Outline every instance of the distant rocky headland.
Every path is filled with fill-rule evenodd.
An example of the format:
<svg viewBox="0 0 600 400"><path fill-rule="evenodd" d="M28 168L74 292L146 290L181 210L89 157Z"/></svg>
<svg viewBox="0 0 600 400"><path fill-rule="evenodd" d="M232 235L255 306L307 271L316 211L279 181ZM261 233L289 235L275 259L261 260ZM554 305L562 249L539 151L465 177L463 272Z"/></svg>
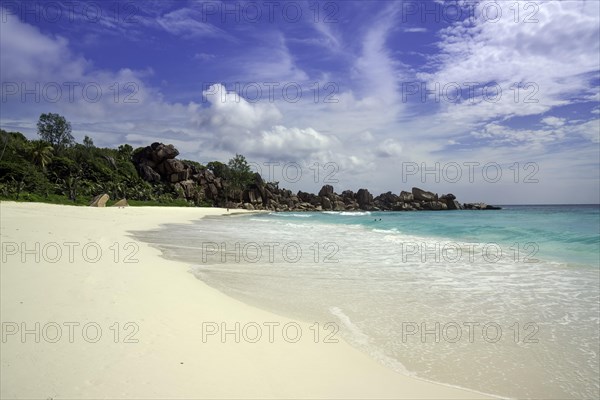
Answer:
<svg viewBox="0 0 600 400"><path fill-rule="evenodd" d="M410 191L401 191L398 195L388 191L375 197L366 189L362 188L355 192L347 189L338 195L331 185L324 185L318 194L303 192L294 193L290 190L279 187L278 183L265 182L259 173L253 173L242 187L234 185L228 177L220 176L218 172L198 164L175 159L180 153L172 144L154 143L133 154L132 161L142 179L151 183L164 183L173 186L180 198L196 203L211 204L215 206L253 210L290 211L352 211L356 210L375 211L383 211L460 210L464 209L485 210L501 208L481 203L460 203L453 194L445 194L441 195L415 187Z"/></svg>

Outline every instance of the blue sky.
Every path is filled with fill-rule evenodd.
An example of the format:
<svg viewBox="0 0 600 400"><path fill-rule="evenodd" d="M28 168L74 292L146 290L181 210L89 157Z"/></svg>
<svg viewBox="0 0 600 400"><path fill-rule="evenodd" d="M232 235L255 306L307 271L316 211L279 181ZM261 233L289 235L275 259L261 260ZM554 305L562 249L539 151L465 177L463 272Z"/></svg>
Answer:
<svg viewBox="0 0 600 400"><path fill-rule="evenodd" d="M499 204L524 203L600 203L599 171L600 99L600 6L598 1L361 1L142 1L104 1L88 2L37 2L3 1L0 28L1 127L7 130L17 130L35 138L35 124L41 112L58 112L71 121L77 141L89 134L97 145L114 147L126 142L138 147L157 141L175 144L183 157L204 162L229 159L236 153L244 154L266 178L291 189L317 191L324 183L332 183L336 191L366 187L375 192L408 190L414 185L442 193L452 192L464 201L483 201Z"/></svg>

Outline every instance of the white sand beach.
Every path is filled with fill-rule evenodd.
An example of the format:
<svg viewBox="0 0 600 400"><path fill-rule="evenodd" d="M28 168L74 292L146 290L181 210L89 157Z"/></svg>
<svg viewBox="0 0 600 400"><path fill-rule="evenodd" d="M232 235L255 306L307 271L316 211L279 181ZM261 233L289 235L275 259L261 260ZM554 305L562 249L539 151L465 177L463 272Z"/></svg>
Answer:
<svg viewBox="0 0 600 400"><path fill-rule="evenodd" d="M95 208L1 202L0 207L2 254L0 277L2 335L0 393L2 398L154 398L360 398L463 399L484 398L479 394L423 381L394 372L344 342L324 343L324 330L316 343L311 325L305 322L291 325L285 337L281 327L294 321L255 308L230 298L206 285L189 273L189 266L162 258L159 250L133 240L127 231L153 229L164 223L183 223L204 217L227 213L223 208L171 208L155 207ZM221 329L223 323L231 332L222 339L219 331L209 336L209 329ZM302 335L296 343L286 339L295 338L298 325ZM239 344L236 340L236 322L240 322ZM262 329L262 337L256 338L257 326Z"/></svg>

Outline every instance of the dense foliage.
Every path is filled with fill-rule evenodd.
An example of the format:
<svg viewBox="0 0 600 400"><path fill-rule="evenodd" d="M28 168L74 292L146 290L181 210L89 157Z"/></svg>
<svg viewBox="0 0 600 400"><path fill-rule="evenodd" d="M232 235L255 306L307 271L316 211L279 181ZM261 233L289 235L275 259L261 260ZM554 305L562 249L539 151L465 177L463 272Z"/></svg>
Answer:
<svg viewBox="0 0 600 400"><path fill-rule="evenodd" d="M0 130L0 199L27 201L37 201L68 204L88 204L93 197L102 193L107 193L113 201L123 198L127 198L130 204L159 205L213 205L211 204L191 204L182 198L172 185L164 183L150 183L143 180L139 175L132 161L132 155L141 149L134 149L130 144L123 144L116 149L95 147L92 139L86 136L83 144L75 143L70 132L70 124L62 117L56 114L42 114L37 130L42 140L28 140L22 133ZM225 164L218 162L209 163L209 167L213 167L215 175L235 179L237 183L248 179L247 164L241 155L230 161L231 169ZM184 161L200 169L206 168L195 161Z"/></svg>

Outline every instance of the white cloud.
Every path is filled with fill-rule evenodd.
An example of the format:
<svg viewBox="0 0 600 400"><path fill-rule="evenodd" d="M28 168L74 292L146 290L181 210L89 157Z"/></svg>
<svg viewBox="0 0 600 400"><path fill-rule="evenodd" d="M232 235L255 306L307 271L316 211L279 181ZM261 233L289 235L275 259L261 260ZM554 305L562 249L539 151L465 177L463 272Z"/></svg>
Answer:
<svg viewBox="0 0 600 400"><path fill-rule="evenodd" d="M554 127L559 127L564 125L565 123L565 119L552 116L550 116L541 120L541 122L547 125Z"/></svg>
<svg viewBox="0 0 600 400"><path fill-rule="evenodd" d="M564 138L564 131L561 130L549 129L534 130L530 129L516 130L494 123L490 123L481 130L472 132L472 136L476 138L489 140L493 146L504 145L513 146L524 143L528 143L537 146L547 143L559 141Z"/></svg>
<svg viewBox="0 0 600 400"><path fill-rule="evenodd" d="M502 18L494 23L484 17L483 9L487 3L481 2L475 6L475 19L457 23L442 31L440 46L441 53L432 60L438 72L419 75L433 85L436 81L442 84L455 83L462 86L470 82L476 82L482 85L495 81L502 90L502 99L498 102L482 101L482 91L478 95L473 103L442 104L447 116L468 123L517 115L531 115L543 113L556 106L570 104L575 97L582 98L593 95L598 91L589 83L600 67L598 57L600 50L598 38L600 26L600 3L596 1L554 1L537 3L538 11L535 16L540 22L536 23L515 22L513 10L519 6L521 11L528 2L501 2L495 3L502 7ZM535 85L527 89L522 87L518 100L514 96L517 89L515 83ZM528 94L531 102L525 101Z"/></svg>
<svg viewBox="0 0 600 400"><path fill-rule="evenodd" d="M44 35L36 28L8 14L6 20L0 23L0 43L2 79L3 90L9 86L17 89L16 93L7 95L3 105L3 124L8 123L4 115L10 115L11 126L31 135L35 134L35 123L42 112L58 112L72 122L76 139L81 140L85 134L92 135L97 145L111 145L125 142L127 135L134 131L140 136L169 131L172 122L168 116L180 116L188 114L186 106L166 103L159 91L145 84L144 79L153 73L151 69L139 71L124 68L117 71L102 70L95 67L92 62L72 52L66 39ZM193 125L177 122L181 128L189 129ZM23 99L24 90L33 90L35 94L26 94ZM147 143L141 140L135 144Z"/></svg>
<svg viewBox="0 0 600 400"><path fill-rule="evenodd" d="M316 153L328 150L337 141L330 137L324 135L309 127L304 129L294 127L290 128L279 125L275 125L271 129L262 131L258 137L249 138L244 142L242 147L251 154L267 158L272 158L293 160L314 158Z"/></svg>
<svg viewBox="0 0 600 400"><path fill-rule="evenodd" d="M0 66L3 82L21 80L52 80L58 76L69 76L80 77L87 66L87 61L80 57L73 57L68 48L69 42L64 37L49 37L42 35L38 28L25 23L21 23L16 16L2 13L3 20L0 24L0 47L2 54L0 58ZM68 60L67 64L62 62Z"/></svg>
<svg viewBox="0 0 600 400"><path fill-rule="evenodd" d="M222 84L216 84L211 86L203 92L203 95L210 104L210 108L201 110L197 122L200 124L208 123L211 128L215 128L221 131L232 131L237 130L243 132L259 128L276 122L281 119L282 115L273 103L251 103L233 91L228 91Z"/></svg>
<svg viewBox="0 0 600 400"><path fill-rule="evenodd" d="M342 41L339 35L335 33L332 24L324 22L323 20L319 20L312 23L316 31L321 34L322 40L320 40L316 43L323 45L332 51L337 52L341 51L342 45Z"/></svg>
<svg viewBox="0 0 600 400"><path fill-rule="evenodd" d="M223 30L216 27L207 22L202 22L202 14L199 12L190 8L181 8L163 15L156 20L159 26L168 32L175 35L181 36L185 38L202 37L223 37L228 36Z"/></svg>
<svg viewBox="0 0 600 400"><path fill-rule="evenodd" d="M401 103L398 91L398 83L401 79L400 69L402 65L392 57L385 45L391 30L395 28L397 9L398 4L392 2L371 25L364 37L362 43L362 52L355 62L353 77L356 81L361 83L357 89L364 102L373 107L389 107L399 113Z"/></svg>
<svg viewBox="0 0 600 400"><path fill-rule="evenodd" d="M554 117L548 117L541 121L547 125L541 129L514 129L494 123L487 124L483 129L471 132L471 135L476 138L489 140L493 146L508 146L527 145L531 148L535 147L543 150L545 144L558 143L562 142L566 139L580 139L592 141L597 143L600 132L599 119L577 123L573 121L566 125L566 120Z"/></svg>
<svg viewBox="0 0 600 400"><path fill-rule="evenodd" d="M383 158L395 157L399 157L402 153L402 147L395 139L389 138L384 140L377 146L376 155Z"/></svg>
<svg viewBox="0 0 600 400"><path fill-rule="evenodd" d="M586 138L594 143L600 143L600 119L594 119L596 120L591 120L581 124L576 125L570 128L570 131L574 134L580 135L582 137Z"/></svg>
<svg viewBox="0 0 600 400"><path fill-rule="evenodd" d="M234 57L230 62L239 66L240 75L232 77L239 82L257 82L261 83L270 82L278 82L281 86L291 82L303 84L309 81L309 77L307 73L298 66L286 43L286 38L279 32L265 32L261 31L256 38L256 45L251 52L238 57Z"/></svg>
<svg viewBox="0 0 600 400"><path fill-rule="evenodd" d="M196 53L195 55L194 53L193 59L203 61L208 61L213 59L217 56L213 54L203 53Z"/></svg>

